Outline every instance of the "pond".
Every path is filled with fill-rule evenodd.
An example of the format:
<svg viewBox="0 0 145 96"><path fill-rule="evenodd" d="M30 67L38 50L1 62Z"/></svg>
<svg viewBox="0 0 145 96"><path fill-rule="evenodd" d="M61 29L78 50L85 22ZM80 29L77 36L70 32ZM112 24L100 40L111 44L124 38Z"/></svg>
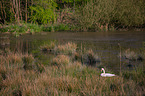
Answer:
<svg viewBox="0 0 145 96"><path fill-rule="evenodd" d="M28 34L17 37L17 38L11 35L5 34L1 34L0 37L1 43L0 48L3 49L9 49L15 51L28 52L33 54L37 59L41 60L42 63L47 64L53 57L53 55L51 54L47 54L40 51L40 46L49 42L54 41L58 43L56 44L63 44L67 42L73 42L77 44L78 45L78 49L83 48L83 50L87 50L92 49L99 57L101 62L99 63L99 67L104 67L116 73L118 75L121 67L121 70L134 70L139 67L141 68L145 67L145 61L143 60L145 57L144 51L145 49L145 32L135 31L137 32L131 31L122 31L114 32L116 31L113 32L58 32L44 33L44 32L32 35ZM134 52L142 60L128 60L122 57L121 56L121 59L119 55L123 55L124 52L126 52L126 50L130 50ZM134 66L136 67L131 67Z"/></svg>

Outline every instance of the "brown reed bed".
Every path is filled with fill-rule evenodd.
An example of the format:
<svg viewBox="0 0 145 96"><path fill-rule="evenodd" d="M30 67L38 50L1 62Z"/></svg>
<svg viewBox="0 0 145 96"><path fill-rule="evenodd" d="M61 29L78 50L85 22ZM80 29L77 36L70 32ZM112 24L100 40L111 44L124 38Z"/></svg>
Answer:
<svg viewBox="0 0 145 96"><path fill-rule="evenodd" d="M50 44L45 44L41 46L40 45L40 49L44 52L50 52L56 54L60 54L71 55L76 52L77 46L77 44L70 42L67 43L62 45L60 44L56 45L55 42L50 42Z"/></svg>
<svg viewBox="0 0 145 96"><path fill-rule="evenodd" d="M63 45L59 45L54 48L56 54L60 54L71 55L75 52L76 52L77 46L77 44L70 42L67 43Z"/></svg>
<svg viewBox="0 0 145 96"><path fill-rule="evenodd" d="M119 96L117 95L124 96L143 96L145 90L144 83L142 83L144 80L144 74L142 70L138 70L137 72L133 72L133 74L125 72L122 76L118 76L110 78L106 78L100 77L100 69L89 66L83 65L82 62L73 60L70 55L61 54L57 55L54 58L51 63L52 66L45 65L41 64L41 63L37 65L34 61L35 59L32 54L12 53L8 53L10 54L6 54L0 55L0 95L9 96L27 96L25 95L32 96L47 96L54 95L58 96L58 95L62 96L66 95L75 96L81 96L79 95L88 96L94 96L92 95L99 96ZM36 67L31 67L31 69L25 70L24 67L25 64L32 65ZM87 53L94 54L91 50ZM124 77L130 75L133 77ZM43 71L39 71L42 67Z"/></svg>
<svg viewBox="0 0 145 96"><path fill-rule="evenodd" d="M54 59L53 57L52 64L52 65L61 66L65 66L69 64L70 64L70 57L66 55L57 55Z"/></svg>

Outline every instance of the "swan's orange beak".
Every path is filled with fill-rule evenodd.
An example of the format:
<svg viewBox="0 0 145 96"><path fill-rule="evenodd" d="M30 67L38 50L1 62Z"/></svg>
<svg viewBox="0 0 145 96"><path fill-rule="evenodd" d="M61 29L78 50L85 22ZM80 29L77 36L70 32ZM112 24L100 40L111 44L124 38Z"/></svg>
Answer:
<svg viewBox="0 0 145 96"><path fill-rule="evenodd" d="M101 68L101 73L103 71Z"/></svg>

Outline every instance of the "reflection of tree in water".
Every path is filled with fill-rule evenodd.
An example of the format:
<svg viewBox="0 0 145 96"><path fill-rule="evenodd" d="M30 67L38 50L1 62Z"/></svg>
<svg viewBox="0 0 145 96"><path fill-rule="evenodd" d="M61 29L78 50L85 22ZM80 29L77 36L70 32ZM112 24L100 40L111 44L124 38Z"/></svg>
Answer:
<svg viewBox="0 0 145 96"><path fill-rule="evenodd" d="M10 50L10 40L8 36L1 36L0 39L0 50L7 51L5 50Z"/></svg>

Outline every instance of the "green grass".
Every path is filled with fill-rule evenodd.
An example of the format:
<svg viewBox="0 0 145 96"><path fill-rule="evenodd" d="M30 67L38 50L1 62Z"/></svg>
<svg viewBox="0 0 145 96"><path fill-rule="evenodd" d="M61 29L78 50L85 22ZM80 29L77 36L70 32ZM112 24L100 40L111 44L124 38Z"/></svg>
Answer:
<svg viewBox="0 0 145 96"><path fill-rule="evenodd" d="M44 25L42 30L45 32L51 32L64 31L70 31L71 29L69 25L63 24L55 24L51 25Z"/></svg>
<svg viewBox="0 0 145 96"><path fill-rule="evenodd" d="M60 24L46 25L42 25L27 23L23 23L19 25L17 24L15 24L3 25L1 29L0 27L0 32L3 33L7 32L12 33L17 37L23 34L28 33L33 34L39 32L51 32L62 31L66 31L71 30L69 25L64 24Z"/></svg>
<svg viewBox="0 0 145 96"><path fill-rule="evenodd" d="M33 34L35 32L36 33L37 32L41 32L42 30L42 26L35 24L25 23L27 24L23 23L19 25L12 24L8 25L4 25L0 30L3 34L4 33L7 32L12 33L17 37L23 34L28 33Z"/></svg>

